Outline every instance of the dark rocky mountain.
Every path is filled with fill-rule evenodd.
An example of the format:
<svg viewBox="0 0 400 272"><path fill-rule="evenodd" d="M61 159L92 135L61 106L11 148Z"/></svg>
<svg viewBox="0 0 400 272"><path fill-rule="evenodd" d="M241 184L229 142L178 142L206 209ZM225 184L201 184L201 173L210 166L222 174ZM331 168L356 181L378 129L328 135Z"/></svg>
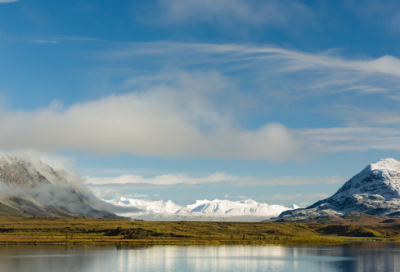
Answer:
<svg viewBox="0 0 400 272"><path fill-rule="evenodd" d="M354 212L391 217L396 216L400 216L400 162L394 159L382 159L369 165L363 170L348 181L332 196L326 199L321 200L306 208L287 211L283 212L279 215L278 219L291 220L300 220L325 216L342 216L349 213Z"/></svg>
<svg viewBox="0 0 400 272"><path fill-rule="evenodd" d="M19 215L50 216L82 216L93 217L118 218L115 214L106 210L102 202L89 192L73 177L66 172L56 170L36 159L26 159L14 156L0 156L0 214Z"/></svg>

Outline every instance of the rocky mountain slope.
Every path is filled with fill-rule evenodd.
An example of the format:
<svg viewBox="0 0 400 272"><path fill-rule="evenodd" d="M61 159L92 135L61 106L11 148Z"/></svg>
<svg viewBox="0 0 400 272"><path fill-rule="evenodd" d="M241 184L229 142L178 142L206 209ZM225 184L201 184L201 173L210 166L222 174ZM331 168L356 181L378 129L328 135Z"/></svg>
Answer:
<svg viewBox="0 0 400 272"><path fill-rule="evenodd" d="M149 201L120 197L122 198L107 201L111 204L122 207L132 207L141 209L141 213L118 213L121 215L137 218L149 219L180 220L241 220L253 220L258 221L262 218L266 218L279 215L281 212L291 209L280 205L270 205L263 203L259 203L252 200L235 201L223 200L198 200L192 204L183 207L174 203L171 201Z"/></svg>
<svg viewBox="0 0 400 272"><path fill-rule="evenodd" d="M340 216L352 212L359 212L373 215L388 216L400 216L400 162L394 159L382 159L369 165L363 170L348 181L332 196L326 199L319 201L312 205L304 209L298 209L281 213L279 219L302 219L323 216Z"/></svg>
<svg viewBox="0 0 400 272"><path fill-rule="evenodd" d="M48 216L76 216L99 217L116 218L116 215L106 210L101 202L65 172L56 170L36 159L25 159L14 156L0 156L0 157L0 214L23 215Z"/></svg>

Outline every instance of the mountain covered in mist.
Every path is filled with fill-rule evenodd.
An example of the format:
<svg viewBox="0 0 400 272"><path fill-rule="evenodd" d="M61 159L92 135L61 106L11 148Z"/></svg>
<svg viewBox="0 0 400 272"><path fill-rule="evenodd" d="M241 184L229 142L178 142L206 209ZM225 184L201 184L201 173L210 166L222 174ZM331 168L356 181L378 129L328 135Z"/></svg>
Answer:
<svg viewBox="0 0 400 272"><path fill-rule="evenodd" d="M6 156L4 155L0 157L0 214L46 216L78 216L114 218L116 215L106 210L100 201L84 188L71 174L64 171L57 171L47 165L36 159L27 159L14 156Z"/></svg>
<svg viewBox="0 0 400 272"><path fill-rule="evenodd" d="M279 217L280 219L297 220L322 216L341 216L348 213L355 212L359 212L374 215L386 216L390 217L395 216L400 216L400 162L394 159L382 159L369 165L348 181L332 196L326 199L321 200L306 208L283 212Z"/></svg>
<svg viewBox="0 0 400 272"><path fill-rule="evenodd" d="M291 209L280 205L270 205L250 200L237 201L221 200L216 199L211 201L209 200L196 200L193 204L182 206L176 204L170 200L166 201L151 201L135 199L130 199L122 197L120 198L107 201L116 206L128 208L128 207L141 209L141 213L118 213L122 215L136 218L166 220L252 220L256 220L256 221L278 215L284 211ZM295 204L293 208L298 208Z"/></svg>

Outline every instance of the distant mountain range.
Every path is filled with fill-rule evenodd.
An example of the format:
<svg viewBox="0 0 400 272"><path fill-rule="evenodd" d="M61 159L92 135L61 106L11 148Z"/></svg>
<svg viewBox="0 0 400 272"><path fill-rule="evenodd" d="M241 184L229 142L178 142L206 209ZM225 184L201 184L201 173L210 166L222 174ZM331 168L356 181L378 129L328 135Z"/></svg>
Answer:
<svg viewBox="0 0 400 272"><path fill-rule="evenodd" d="M115 218L119 217L114 212L121 216L157 220L241 220L256 221L278 215L282 212L291 209L280 205L270 205L249 200L238 201L220 200L199 200L192 204L183 207L170 201L150 201L122 198L107 201L103 201L97 198L78 181L79 177L75 177L64 171L57 171L37 159L31 159L7 155L1 155L0 160L0 214L16 215L51 216L81 216Z"/></svg>
<svg viewBox="0 0 400 272"><path fill-rule="evenodd" d="M382 159L369 165L358 174L353 177L348 181L332 196L326 199L321 200L310 206L303 209L292 210L283 212L279 216L279 220L300 220L325 216L342 216L348 213L356 212L389 217L400 216L400 162L394 159Z"/></svg>
<svg viewBox="0 0 400 272"><path fill-rule="evenodd" d="M136 199L120 198L112 200L100 200L84 187L71 173L56 170L36 159L25 159L14 156L4 156L0 157L0 214L16 215L53 216L80 216L116 218L120 216L149 220L225 220L260 221L273 217L281 221L293 221L330 216L342 216L346 214L355 212L390 217L400 216L400 162L394 159L382 159L368 166L348 181L331 197L321 200L306 208L300 208L295 205L291 208L278 205L270 205L250 200L237 201L221 200L198 200L189 205L181 206L170 201L149 201Z"/></svg>
<svg viewBox="0 0 400 272"><path fill-rule="evenodd" d="M176 204L171 201L150 201L135 199L130 199L122 197L118 199L107 201L111 204L121 207L129 208L130 207L137 208L143 210L139 213L118 213L121 215L136 218L159 220L236 220L257 221L274 216L277 216L284 211L290 210L292 209L279 205L270 205L263 203L259 203L250 199L241 201L217 200L197 200L192 204L185 206L181 206ZM295 204L293 208L298 208Z"/></svg>
<svg viewBox="0 0 400 272"><path fill-rule="evenodd" d="M98 217L117 218L118 216L106 209L104 204L65 171L57 171L37 159L26 159L14 156L0 156L0 157L0 214L17 215L28 216L26 215L43 216L77 216Z"/></svg>

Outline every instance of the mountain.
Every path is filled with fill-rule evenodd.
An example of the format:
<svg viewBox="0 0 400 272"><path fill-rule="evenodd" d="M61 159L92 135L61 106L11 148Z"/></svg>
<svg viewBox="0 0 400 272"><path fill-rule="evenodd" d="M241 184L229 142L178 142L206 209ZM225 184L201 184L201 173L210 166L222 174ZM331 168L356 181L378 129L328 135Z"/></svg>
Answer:
<svg viewBox="0 0 400 272"><path fill-rule="evenodd" d="M79 179L64 171L57 171L47 165L36 159L29 159L13 156L4 155L0 157L0 214L19 215L26 216L30 215L39 216L77 216L118 218L114 213L107 211L101 201L94 196L75 180Z"/></svg>
<svg viewBox="0 0 400 272"><path fill-rule="evenodd" d="M400 216L400 162L394 159L388 159L382 159L369 165L358 174L353 177L348 181L332 196L326 199L321 200L306 208L283 212L279 217L281 219L302 219L323 216L342 216L345 214L353 212L359 212L372 215L389 216Z"/></svg>
<svg viewBox="0 0 400 272"><path fill-rule="evenodd" d="M217 200L198 200L193 203L183 207L174 203L169 200L165 202L163 201L148 201L121 197L121 198L108 201L109 203L120 207L130 208L137 208L142 211L139 213L118 213L120 215L146 219L173 220L258 220L278 215L284 211L289 210L289 208L278 205L270 205L263 203L259 203L250 199L241 201Z"/></svg>

